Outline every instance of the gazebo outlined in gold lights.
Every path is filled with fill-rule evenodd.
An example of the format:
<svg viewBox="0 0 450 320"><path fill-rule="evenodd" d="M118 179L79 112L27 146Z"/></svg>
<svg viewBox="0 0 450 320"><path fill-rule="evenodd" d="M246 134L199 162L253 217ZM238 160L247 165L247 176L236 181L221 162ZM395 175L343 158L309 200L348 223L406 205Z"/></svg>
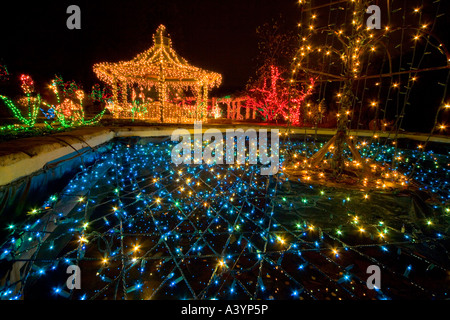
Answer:
<svg viewBox="0 0 450 320"><path fill-rule="evenodd" d="M94 64L93 69L98 78L112 87L112 100L108 107L115 118L119 118L124 112L129 114L137 96L142 97L148 110L142 118L158 120L162 122L189 122L195 120L205 120L207 112L208 91L221 84L222 78L220 74L202 69L191 65L172 48L172 42L164 25L160 25L153 36L153 46L145 52L138 54L133 60L114 63L105 62ZM179 90L190 90L196 95L196 102L194 108L181 107L168 101L168 88ZM148 102L142 94L136 95L135 89L136 85L142 89L150 90L156 88L159 102ZM131 95L127 93L131 89ZM128 102L131 96L131 103Z"/></svg>

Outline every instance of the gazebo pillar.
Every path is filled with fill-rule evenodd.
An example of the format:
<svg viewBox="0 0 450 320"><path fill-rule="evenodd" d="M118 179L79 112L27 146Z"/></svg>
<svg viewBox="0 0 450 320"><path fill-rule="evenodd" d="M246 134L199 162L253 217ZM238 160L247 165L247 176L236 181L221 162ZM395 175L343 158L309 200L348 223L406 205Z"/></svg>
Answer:
<svg viewBox="0 0 450 320"><path fill-rule="evenodd" d="M202 90L202 103L203 101L202 110L202 120L207 118L208 99L208 89L207 85L203 85Z"/></svg>
<svg viewBox="0 0 450 320"><path fill-rule="evenodd" d="M167 93L166 95L167 89L167 85L164 80L159 82L158 91L159 99L161 103L160 112L160 119L161 123L164 123L164 112L166 104L166 99Z"/></svg>
<svg viewBox="0 0 450 320"><path fill-rule="evenodd" d="M203 119L201 119L202 109L202 102L203 104L202 97L203 95L201 86L196 86L196 120L199 121Z"/></svg>
<svg viewBox="0 0 450 320"><path fill-rule="evenodd" d="M167 85L165 80L165 76L163 63L162 59L159 64L159 75L158 79L159 83L158 90L159 99L161 103L160 112L160 119L161 123L164 123L164 112L166 105Z"/></svg>
<svg viewBox="0 0 450 320"><path fill-rule="evenodd" d="M122 81L121 84L121 101L122 109L125 110L126 110L127 104L127 83L124 81Z"/></svg>
<svg viewBox="0 0 450 320"><path fill-rule="evenodd" d="M112 92L113 108L112 113L114 118L117 118L116 107L118 103L118 92L117 83L114 81L112 84Z"/></svg>

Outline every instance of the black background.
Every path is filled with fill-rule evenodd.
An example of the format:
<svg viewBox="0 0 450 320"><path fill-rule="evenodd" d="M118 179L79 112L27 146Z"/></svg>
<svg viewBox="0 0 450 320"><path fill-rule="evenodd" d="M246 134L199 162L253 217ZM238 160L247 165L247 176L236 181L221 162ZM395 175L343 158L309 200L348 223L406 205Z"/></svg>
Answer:
<svg viewBox="0 0 450 320"><path fill-rule="evenodd" d="M74 80L83 84L86 89L99 82L92 70L92 64L99 62L116 62L122 60L129 60L152 46L152 36L160 24L164 24L172 38L174 49L191 64L202 68L221 73L223 77L222 92L227 94L244 88L255 67L255 57L258 53L256 31L257 27L280 17L295 30L300 11L299 6L295 1L285 0L278 1L270 0L149 0L114 1L97 0L93 1L46 1L1 3L0 36L1 45L0 54L0 62L8 67L9 72L13 74L29 73L38 85L42 80L48 82L57 74L67 81ZM70 15L65 12L70 4L77 4L81 10L81 30L69 30L66 26L66 20Z"/></svg>

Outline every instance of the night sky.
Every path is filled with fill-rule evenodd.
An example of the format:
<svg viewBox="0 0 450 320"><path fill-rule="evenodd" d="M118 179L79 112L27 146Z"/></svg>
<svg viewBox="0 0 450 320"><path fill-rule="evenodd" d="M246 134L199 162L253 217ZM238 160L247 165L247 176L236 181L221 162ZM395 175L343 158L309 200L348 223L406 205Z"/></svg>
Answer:
<svg viewBox="0 0 450 320"><path fill-rule="evenodd" d="M92 70L92 64L99 62L116 62L122 60L128 60L152 46L152 35L160 24L166 25L176 51L193 65L223 74L223 81L219 94L227 94L244 88L249 78L255 73L255 57L258 53L256 28L273 19L282 21L295 30L300 14L299 5L293 0L274 1L270 0L154 0L112 1L95 1L43 1L26 4L17 1L12 4L2 1L0 5L1 16L0 25L1 39L0 62L8 67L10 73L17 76L23 73L30 74L38 85L42 82L48 83L56 74L62 76L65 81L75 80L88 89L95 83L99 82ZM70 4L77 4L81 10L81 30L68 30L65 22L69 16L65 11Z"/></svg>

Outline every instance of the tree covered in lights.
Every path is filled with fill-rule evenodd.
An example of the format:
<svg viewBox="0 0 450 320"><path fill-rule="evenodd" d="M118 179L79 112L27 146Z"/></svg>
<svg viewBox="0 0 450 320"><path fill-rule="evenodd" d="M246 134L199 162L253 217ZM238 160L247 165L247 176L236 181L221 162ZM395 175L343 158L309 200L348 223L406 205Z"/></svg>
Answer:
<svg viewBox="0 0 450 320"><path fill-rule="evenodd" d="M248 96L247 105L258 111L264 121L278 121L287 122L297 126L301 124L300 112L302 104L307 97L312 93L314 86L314 78L311 77L308 84L301 87L290 85L287 77L288 73L289 59L295 55L295 37L293 32L289 30L284 30L281 22L273 20L271 23L266 23L258 27L256 32L259 39L258 44L259 53L256 58L257 67L256 74L254 79L250 79L247 88Z"/></svg>
<svg viewBox="0 0 450 320"><path fill-rule="evenodd" d="M249 89L249 99L246 103L258 111L265 121L271 122L279 120L289 122L293 125L300 125L300 112L303 101L312 93L314 85L314 78L310 79L310 83L307 88L300 90L296 88L290 88L282 76L278 67L271 65L269 74L262 77L255 86Z"/></svg>
<svg viewBox="0 0 450 320"><path fill-rule="evenodd" d="M319 84L317 96L318 101L324 100L337 102L337 133L327 144L307 161L309 167L331 168L336 178L348 168L348 158L345 152L346 146L350 149L351 158L365 176L369 170L368 159L364 160L355 146L355 141L349 133L352 124L359 130L365 113L375 110L374 123L378 123L379 116L383 117L381 123L388 123L388 114L394 114L395 120L392 130L389 134L393 139L395 144L406 114L410 108L413 90L418 84L422 73L448 69L450 65L450 56L445 46L434 33L439 19L442 15L440 1L408 2L408 7L402 7L390 0L381 1L381 29L372 29L369 17L373 12L367 9L374 3L365 0L351 1L339 1L301 0L300 4L302 17L299 24L300 36L300 45L292 63L292 82L300 82L309 77L314 76ZM442 106L446 98L448 78L435 81L443 88ZM373 138L377 138L377 126L375 126ZM328 155L332 156L330 160L323 160ZM393 157L393 167L397 157ZM423 12L426 7L427 15Z"/></svg>

